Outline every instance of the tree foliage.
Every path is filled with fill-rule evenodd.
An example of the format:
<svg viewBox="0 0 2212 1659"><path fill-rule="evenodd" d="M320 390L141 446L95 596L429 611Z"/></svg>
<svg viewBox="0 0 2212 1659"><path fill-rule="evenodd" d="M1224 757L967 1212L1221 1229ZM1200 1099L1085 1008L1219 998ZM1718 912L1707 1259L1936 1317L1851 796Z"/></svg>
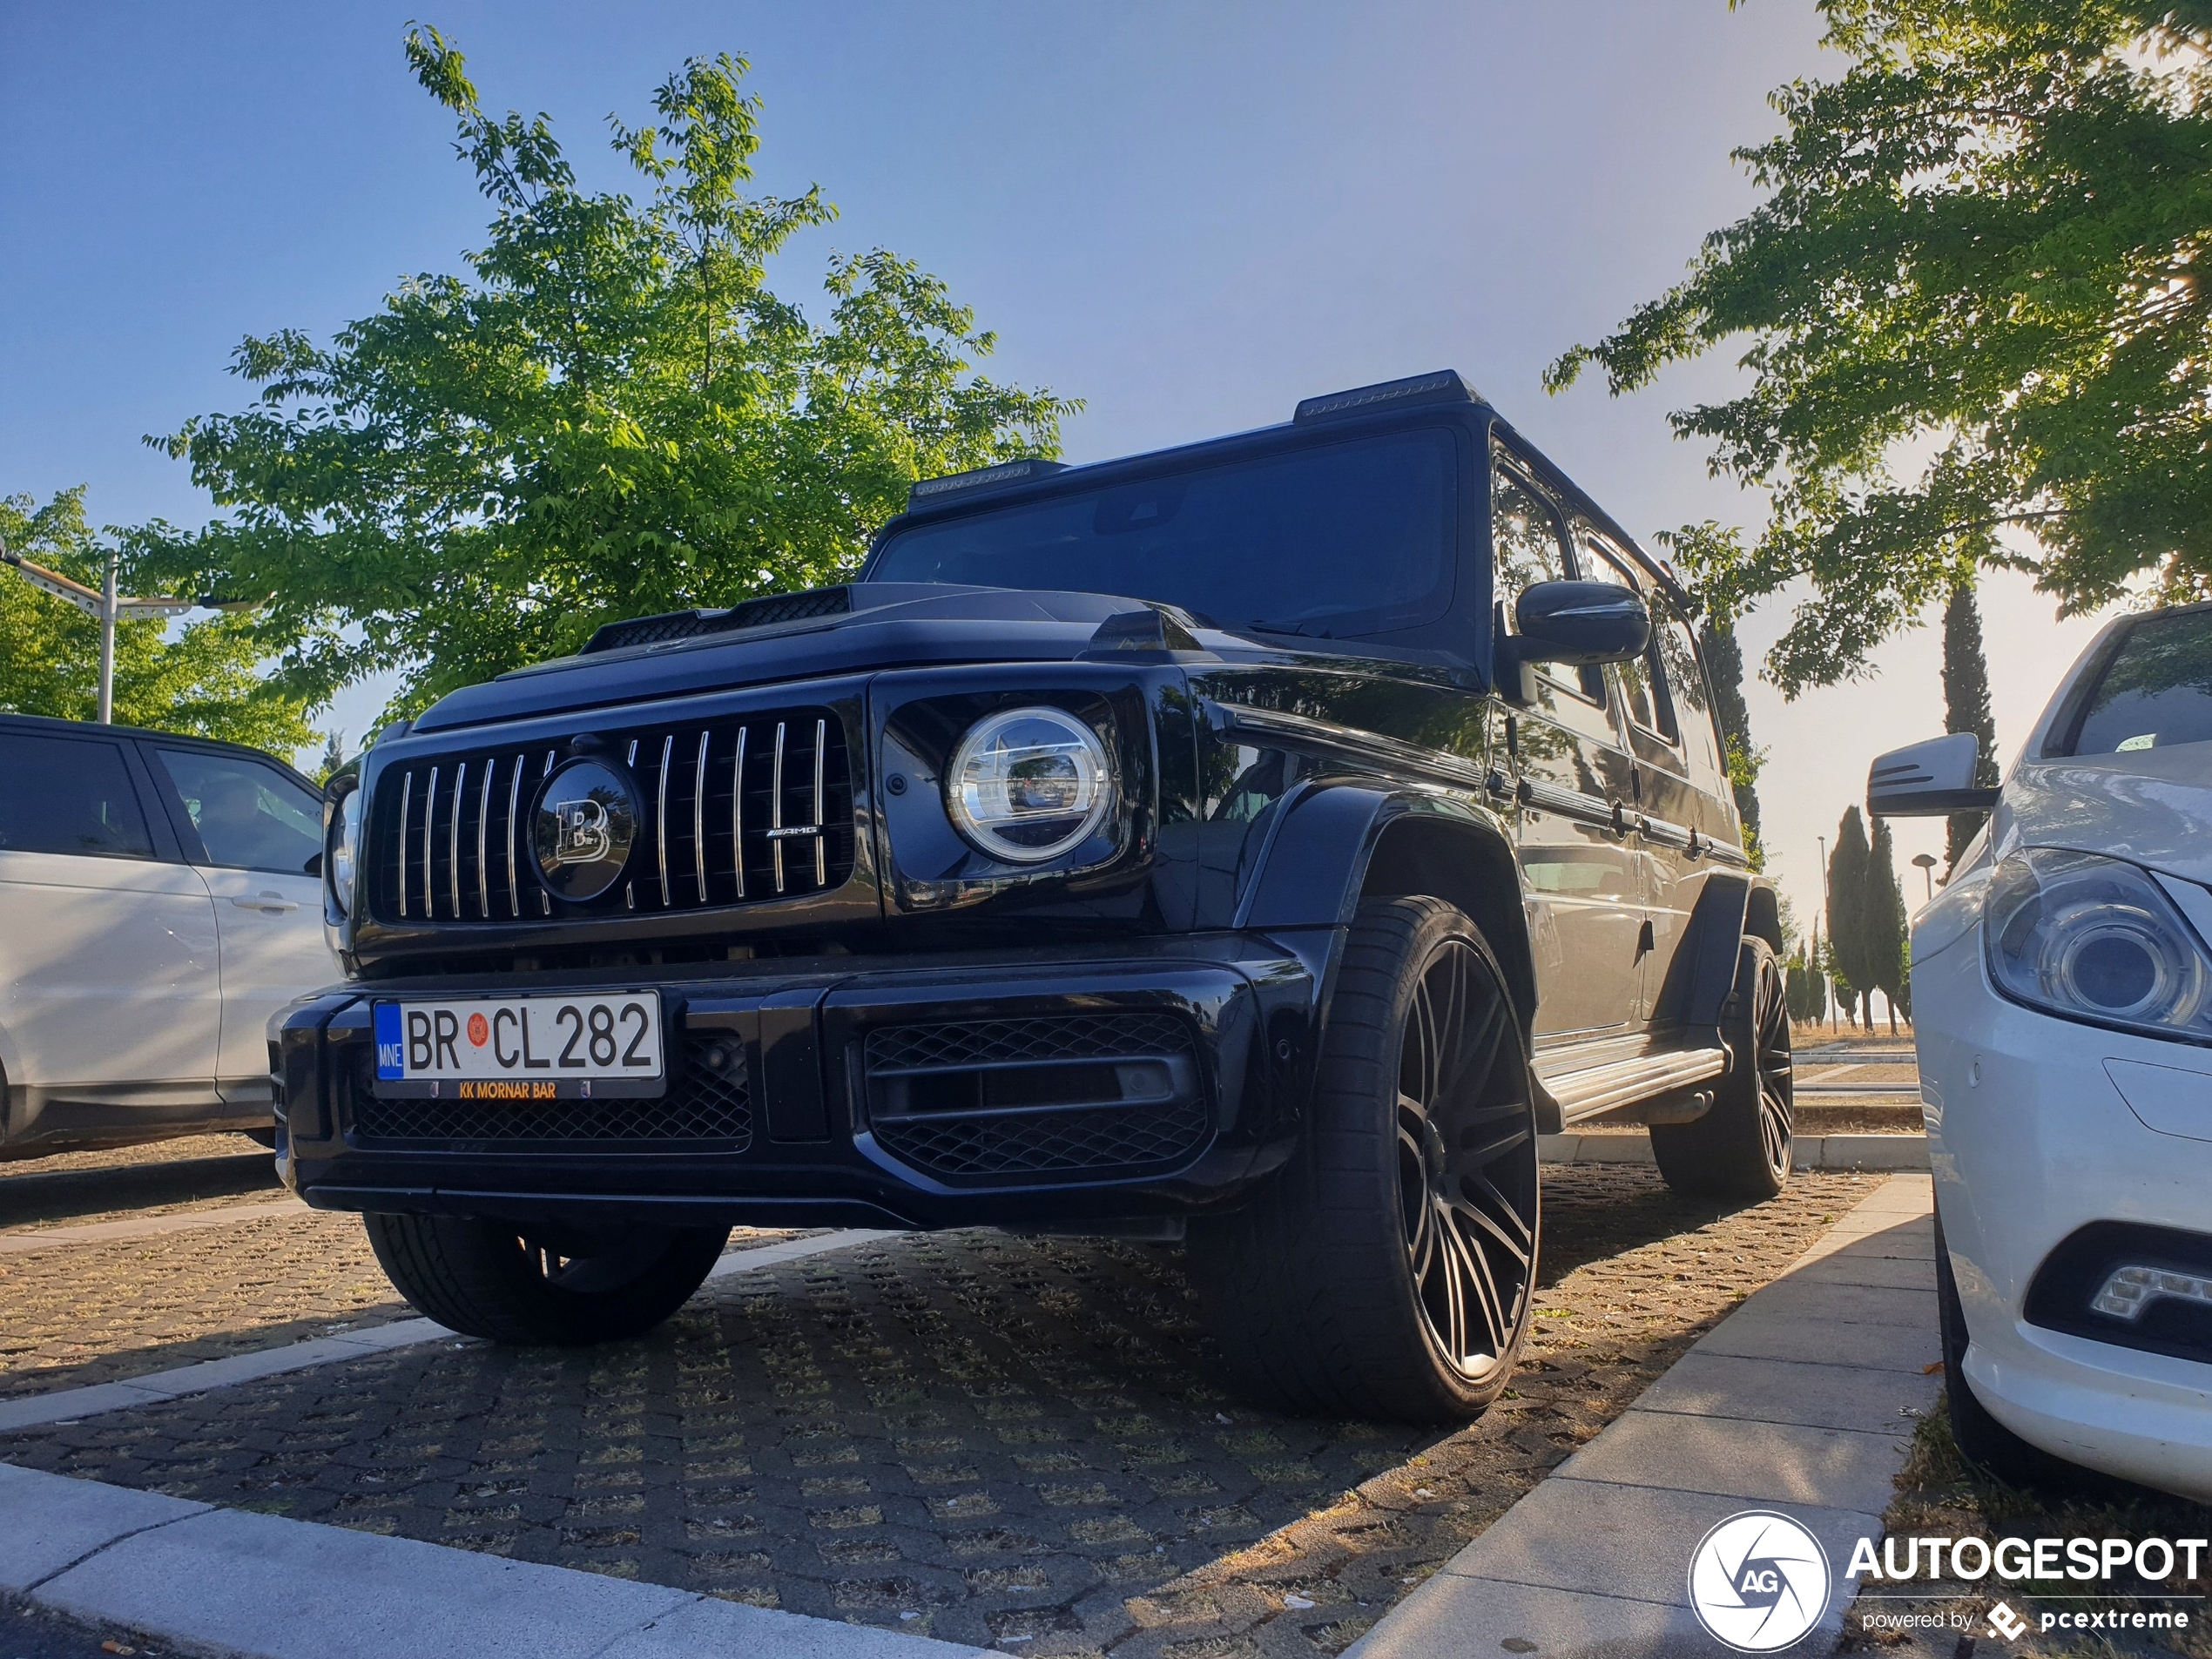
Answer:
<svg viewBox="0 0 2212 1659"><path fill-rule="evenodd" d="M1854 804L1844 813L1829 864L1827 911L1830 950L1839 1002L1856 1024L1862 1000L1875 988L1877 970L1865 938L1866 894L1871 850L1858 807ZM1865 1003L1871 1014L1871 1001Z"/></svg>
<svg viewBox="0 0 2212 1659"><path fill-rule="evenodd" d="M1684 548L1685 563L1721 618L1802 576L1816 589L1770 653L1765 672L1788 692L1862 673L1872 648L1986 565L2027 568L2069 614L2108 604L2148 577L2169 595L2212 594L2212 292L2202 262L2212 246L2212 5L2128 0L1819 0L1828 44L1849 61L1838 77L1791 83L1771 96L1785 132L1736 154L1767 197L1752 213L1709 236L1685 280L1548 371L1555 390L1595 363L1616 395L1649 384L1665 365L1738 340L1750 385L1740 396L1676 412L1677 434L1711 441L1711 470L1770 492L1770 516L1756 542L1712 536Z"/></svg>
<svg viewBox="0 0 2212 1659"><path fill-rule="evenodd" d="M118 621L113 713L117 722L247 743L287 757L313 738L301 699L257 671L266 652L252 624L225 615L188 624L172 641L167 624L158 620ZM98 710L99 623L77 606L33 588L0 566L0 711L91 721ZM0 542L32 562L96 588L101 584L111 545L87 525L82 487L57 494L41 507L28 495L0 498ZM133 533L112 547L121 556L119 582L130 592L151 586L142 536Z"/></svg>
<svg viewBox="0 0 2212 1659"><path fill-rule="evenodd" d="M288 683L319 700L374 670L400 671L402 709L523 664L572 651L604 621L833 581L851 570L873 527L899 509L913 479L1055 449L1067 401L994 383L968 371L995 344L939 280L883 249L829 260L824 321L770 291L765 266L798 233L835 216L818 188L789 199L744 194L759 144L758 101L743 95L744 59L691 60L655 94L655 124L612 127L613 147L644 186L644 199L583 186L544 118L485 114L459 51L434 29L415 28L405 45L415 78L457 118L457 147L496 212L466 275L418 275L324 346L291 329L243 342L233 369L260 391L245 411L196 418L165 442L229 516L165 547L166 569L227 593L267 598L263 626L289 642Z"/></svg>
<svg viewBox="0 0 2212 1659"><path fill-rule="evenodd" d="M1944 614L1941 678L1945 697L1946 732L1974 734L1979 746L1973 783L1986 788L1999 783L1993 717L1981 624L1973 586L1963 581L1952 592ZM1946 871L1955 868L1963 852L1988 817L1986 812L1952 813L1946 819Z"/></svg>
<svg viewBox="0 0 2212 1659"><path fill-rule="evenodd" d="M1880 989L1887 1001L1892 1030L1895 1030L1897 1011L1908 1008L1905 988L1909 960L1909 938L1905 902L1895 865L1893 840L1888 820L1876 818L1863 883L1859 933L1865 978L1859 981L1865 990Z"/></svg>

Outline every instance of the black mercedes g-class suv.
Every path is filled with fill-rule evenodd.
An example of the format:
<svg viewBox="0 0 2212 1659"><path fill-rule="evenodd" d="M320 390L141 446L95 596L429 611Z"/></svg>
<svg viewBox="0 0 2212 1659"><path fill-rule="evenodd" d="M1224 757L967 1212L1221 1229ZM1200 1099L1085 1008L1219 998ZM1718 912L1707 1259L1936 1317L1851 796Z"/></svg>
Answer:
<svg viewBox="0 0 2212 1659"><path fill-rule="evenodd" d="M313 1205L362 1211L380 1261L413 1305L454 1329L516 1342L585 1342L643 1332L698 1286L734 1224L1013 1227L1186 1239L1190 1266L1242 1386L1290 1407L1444 1420L1476 1412L1501 1389L1528 1321L1539 1238L1538 1134L1594 1118L1647 1123L1666 1179L1698 1193L1770 1196L1790 1170L1791 1061L1774 894L1750 873L1681 584L1449 371L1305 401L1285 427L1075 469L1031 459L919 483L850 584L604 626L580 653L455 693L380 739L327 802L328 920L353 981L280 1016L274 1045L284 1178Z"/></svg>

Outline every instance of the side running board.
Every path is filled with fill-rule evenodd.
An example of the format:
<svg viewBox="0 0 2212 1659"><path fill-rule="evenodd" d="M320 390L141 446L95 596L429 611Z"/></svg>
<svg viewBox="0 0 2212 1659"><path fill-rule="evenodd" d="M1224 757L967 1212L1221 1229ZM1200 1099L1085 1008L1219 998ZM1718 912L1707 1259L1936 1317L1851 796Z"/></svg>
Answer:
<svg viewBox="0 0 2212 1659"><path fill-rule="evenodd" d="M1714 1047L1668 1051L1554 1075L1545 1075L1540 1062L1539 1075L1568 1123L1714 1079L1726 1072L1730 1062L1725 1049Z"/></svg>

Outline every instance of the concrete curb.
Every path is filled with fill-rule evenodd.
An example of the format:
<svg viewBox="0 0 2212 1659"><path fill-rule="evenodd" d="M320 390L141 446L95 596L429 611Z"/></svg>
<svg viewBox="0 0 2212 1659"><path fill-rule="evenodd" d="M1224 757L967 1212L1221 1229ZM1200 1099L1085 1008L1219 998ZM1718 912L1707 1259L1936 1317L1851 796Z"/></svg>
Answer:
<svg viewBox="0 0 2212 1659"><path fill-rule="evenodd" d="M979 1650L876 1629L723 1602L695 1593L314 1523L231 1510L0 1464L0 1588L71 1618L116 1625L234 1659L411 1659L423 1654L468 1653L474 1659L669 1659L711 1653L745 1654L748 1659L974 1659Z"/></svg>
<svg viewBox="0 0 2212 1659"><path fill-rule="evenodd" d="M105 1243L169 1235L176 1232L310 1212L296 1199L287 1198L281 1201L84 1224L13 1230L0 1234L0 1256L71 1245Z"/></svg>
<svg viewBox="0 0 2212 1659"><path fill-rule="evenodd" d="M1792 1143L1794 1167L1802 1170L1925 1172L1929 1168L1927 1141L1924 1135L1864 1133L1795 1136ZM1651 1164L1654 1161L1649 1137L1644 1134L1572 1133L1539 1136L1539 1160L1550 1163L1596 1163Z"/></svg>
<svg viewBox="0 0 2212 1659"><path fill-rule="evenodd" d="M1882 1536L1881 1514L1910 1447L1912 1421L1932 1405L1940 1383L1927 1369L1941 1352L1936 1328L1931 1190L1926 1179L1903 1174L1883 1184L1777 1279L1700 1340L1622 1415L1514 1506L1346 1651L1345 1659L1447 1659L1505 1649L1560 1659L1709 1659L1720 1648L1688 1605L1687 1575L1695 1544L1717 1522L1750 1508L1779 1511L1804 1525L1829 1556L1832 1592L1823 1617L1792 1650L1831 1651L1858 1586L1843 1575L1855 1540Z"/></svg>
<svg viewBox="0 0 2212 1659"><path fill-rule="evenodd" d="M0 1403L0 1434L158 1403L289 1372L437 1340L467 1341L428 1318L412 1318L353 1332L320 1338L109 1383L97 1384ZM726 1253L708 1273L709 1281L891 1237L897 1233L873 1230L849 1230Z"/></svg>

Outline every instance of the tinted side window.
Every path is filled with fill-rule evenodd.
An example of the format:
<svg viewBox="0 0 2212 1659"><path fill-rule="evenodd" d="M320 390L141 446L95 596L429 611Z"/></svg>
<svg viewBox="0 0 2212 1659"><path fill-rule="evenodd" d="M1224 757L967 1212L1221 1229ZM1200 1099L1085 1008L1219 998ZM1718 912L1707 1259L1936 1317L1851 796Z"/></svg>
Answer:
<svg viewBox="0 0 2212 1659"><path fill-rule="evenodd" d="M2124 752L2212 740L2212 612L2194 611L2141 621L2129 629L2087 701L2071 752L2080 755Z"/></svg>
<svg viewBox="0 0 2212 1659"><path fill-rule="evenodd" d="M1662 600L1655 597L1653 605L1655 629L1669 697L1672 704L1681 745L1687 756L1692 781L1716 797L1732 802L1724 753L1716 731L1711 700L1689 625Z"/></svg>
<svg viewBox="0 0 2212 1659"><path fill-rule="evenodd" d="M152 858L154 848L120 748L110 741L0 732L0 850L112 857Z"/></svg>
<svg viewBox="0 0 2212 1659"><path fill-rule="evenodd" d="M196 751L163 749L157 752L203 844L208 861L215 865L300 874L321 848L319 799L272 766L236 757Z"/></svg>
<svg viewBox="0 0 2212 1659"><path fill-rule="evenodd" d="M1494 610L1497 626L1507 634L1515 631L1514 606L1522 591L1540 583L1566 578L1568 572L1562 528L1552 509L1525 481L1501 467L1494 471L1493 500ZM1534 666L1537 680L1581 700L1602 706L1605 684L1601 672L1577 673L1554 664L1540 664Z"/></svg>

